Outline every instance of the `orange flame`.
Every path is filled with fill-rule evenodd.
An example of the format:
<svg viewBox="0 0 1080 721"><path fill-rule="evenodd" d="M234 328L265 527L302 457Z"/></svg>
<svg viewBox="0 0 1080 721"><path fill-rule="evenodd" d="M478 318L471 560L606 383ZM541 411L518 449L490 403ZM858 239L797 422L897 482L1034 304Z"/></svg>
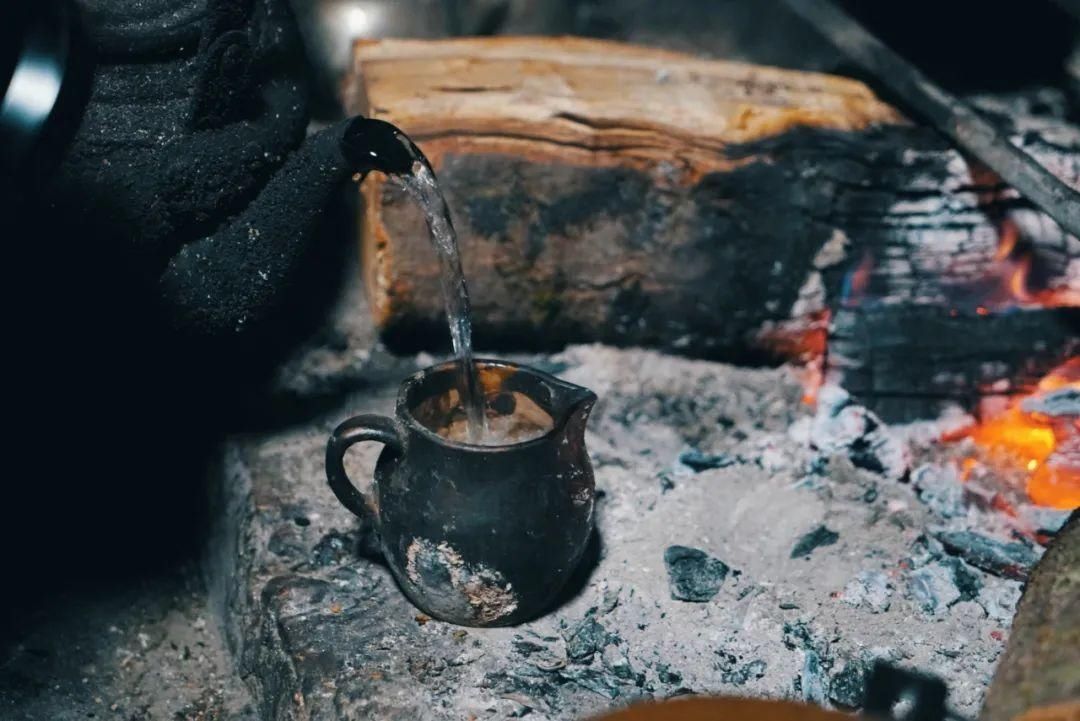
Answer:
<svg viewBox="0 0 1080 721"><path fill-rule="evenodd" d="M1020 244L1021 236L1017 224L1008 218L1001 222L999 230L999 241L989 273L990 279L995 279L999 287L987 300L987 305L998 307L1021 305L1036 305L1044 307L1071 307L1080 306L1080 289L1068 286L1052 288L1031 288L1031 277L1035 252L1029 244Z"/></svg>
<svg viewBox="0 0 1080 721"><path fill-rule="evenodd" d="M1080 508L1080 417L1052 417L1023 409L1021 399L1013 401L1006 410L945 439L971 438L990 458L1027 473L1026 489L1029 497L1036 504L1063 509ZM1046 393L1068 387L1080 391L1080 357L1071 359L1041 380L1035 394ZM962 461L962 478L966 480L977 463L972 457Z"/></svg>
<svg viewBox="0 0 1080 721"><path fill-rule="evenodd" d="M1031 256L1025 255L1017 261L1007 280L1007 286L1012 298L1021 303L1027 303L1031 301L1031 295L1028 291L1028 278L1030 274L1031 266Z"/></svg>
<svg viewBox="0 0 1080 721"><path fill-rule="evenodd" d="M824 362L827 346L829 321L831 316L828 309L812 313L805 317L776 324L759 334L757 340L759 345L782 357L787 358L799 364L797 371L800 382L804 390L802 402L811 406L815 404L818 392L824 381Z"/></svg>
<svg viewBox="0 0 1080 721"><path fill-rule="evenodd" d="M1015 222L1007 219L1001 223L999 242L994 258L997 263L1006 260L1013 252L1016 248L1019 238L1019 229Z"/></svg>

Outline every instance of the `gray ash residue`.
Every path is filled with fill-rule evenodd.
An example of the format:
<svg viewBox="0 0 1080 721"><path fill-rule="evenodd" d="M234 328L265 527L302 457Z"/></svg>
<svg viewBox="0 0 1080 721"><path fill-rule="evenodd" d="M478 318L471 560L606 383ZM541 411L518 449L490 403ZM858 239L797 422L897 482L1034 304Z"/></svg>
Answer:
<svg viewBox="0 0 1080 721"><path fill-rule="evenodd" d="M383 567L357 556L342 556L335 534L352 533L356 523L323 486L320 473L325 427L299 427L236 442L234 456L264 501L304 502L310 526L291 525L290 538L330 565L290 568L262 545L286 519L252 514L244 554L254 570L237 575L242 597L257 597L269 578L290 574L324 580L333 595L294 610L309 620L273 640L287 653L326 648L322 662L299 668L298 688L337 690L305 696L307 713L334 718L371 715L374 710L353 699L378 698L380 717L434 720L518 716L555 721L577 720L635 699L700 693L799 698L850 709L859 706L867 667L877 658L937 672L950 680L950 704L961 713L974 715L1005 641L1021 583L994 573L987 553L948 551L969 531L1004 545L1011 554L1010 519L953 491L959 481L928 447L910 451L912 431L880 425L849 400L813 412L800 403L801 389L786 369L744 369L650 352L591 346L540 359L558 366L566 380L592 388L600 396L586 436L598 487L597 523L603 551L584 586L570 600L534 622L510 629L460 629L432 620L420 626ZM389 383L358 390L334 416L359 408L375 411L391 407L396 387ZM278 627L256 606L233 620L239 630ZM428 659L421 676L397 672L405 655ZM249 673L267 674L272 655L250 656ZM373 463L378 447L358 446L358 463ZM881 463L884 473L856 460L868 448ZM914 457L920 461L909 485L901 480ZM285 479L282 468L307 469Z"/></svg>

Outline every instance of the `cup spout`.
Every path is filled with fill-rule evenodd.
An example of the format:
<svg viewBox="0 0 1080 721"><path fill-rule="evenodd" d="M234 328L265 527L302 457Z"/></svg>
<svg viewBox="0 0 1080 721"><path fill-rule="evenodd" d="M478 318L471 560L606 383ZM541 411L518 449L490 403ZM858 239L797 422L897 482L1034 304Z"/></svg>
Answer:
<svg viewBox="0 0 1080 721"><path fill-rule="evenodd" d="M584 427L590 413L597 399L596 394L590 389L563 381L558 380L555 386L554 404L563 425Z"/></svg>

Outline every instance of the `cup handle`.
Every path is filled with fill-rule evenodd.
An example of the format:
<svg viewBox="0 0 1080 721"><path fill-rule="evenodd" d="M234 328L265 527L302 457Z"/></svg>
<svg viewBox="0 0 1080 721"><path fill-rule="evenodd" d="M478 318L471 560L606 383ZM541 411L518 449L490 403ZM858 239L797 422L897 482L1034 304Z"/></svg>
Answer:
<svg viewBox="0 0 1080 721"><path fill-rule="evenodd" d="M349 510L359 517L371 522L373 526L377 526L377 507L372 497L358 489L350 480L345 470L343 461L346 450L357 442L370 441L379 442L400 453L402 447L401 439L395 424L391 419L383 416L366 414L353 417L343 422L334 429L327 443L325 464L328 483L338 500Z"/></svg>

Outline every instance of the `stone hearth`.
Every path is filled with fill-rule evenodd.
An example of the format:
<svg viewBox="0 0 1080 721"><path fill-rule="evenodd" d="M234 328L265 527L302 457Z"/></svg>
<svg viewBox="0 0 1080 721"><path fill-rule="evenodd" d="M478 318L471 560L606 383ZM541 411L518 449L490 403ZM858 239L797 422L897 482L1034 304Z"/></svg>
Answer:
<svg viewBox="0 0 1080 721"><path fill-rule="evenodd" d="M836 391L822 394L816 413L801 401L802 389L792 368L755 369L677 358L648 351L582 345L556 355L519 358L599 393L587 438L596 473L598 541L576 587L544 617L513 629L465 629L426 618L405 600L352 515L339 505L324 482L324 442L333 425L355 412L390 412L399 379L434 360L429 356L394 358L372 345L362 308L342 308L333 327L282 372L278 390L291 412L267 424L268 430L230 439L223 456L221 535L212 569L231 644L265 718L489 719L528 715L538 719L578 719L637 699L699 693L795 698L842 708L857 707L867 665L878 657L948 679L951 707L968 717L977 713L1008 633L1024 574L1043 549L1017 540L1016 527L1056 530L1066 516L1023 505L1012 519L965 492L946 450L933 442L943 422L889 428ZM351 475L366 479L381 447L368 443L350 451Z"/></svg>

